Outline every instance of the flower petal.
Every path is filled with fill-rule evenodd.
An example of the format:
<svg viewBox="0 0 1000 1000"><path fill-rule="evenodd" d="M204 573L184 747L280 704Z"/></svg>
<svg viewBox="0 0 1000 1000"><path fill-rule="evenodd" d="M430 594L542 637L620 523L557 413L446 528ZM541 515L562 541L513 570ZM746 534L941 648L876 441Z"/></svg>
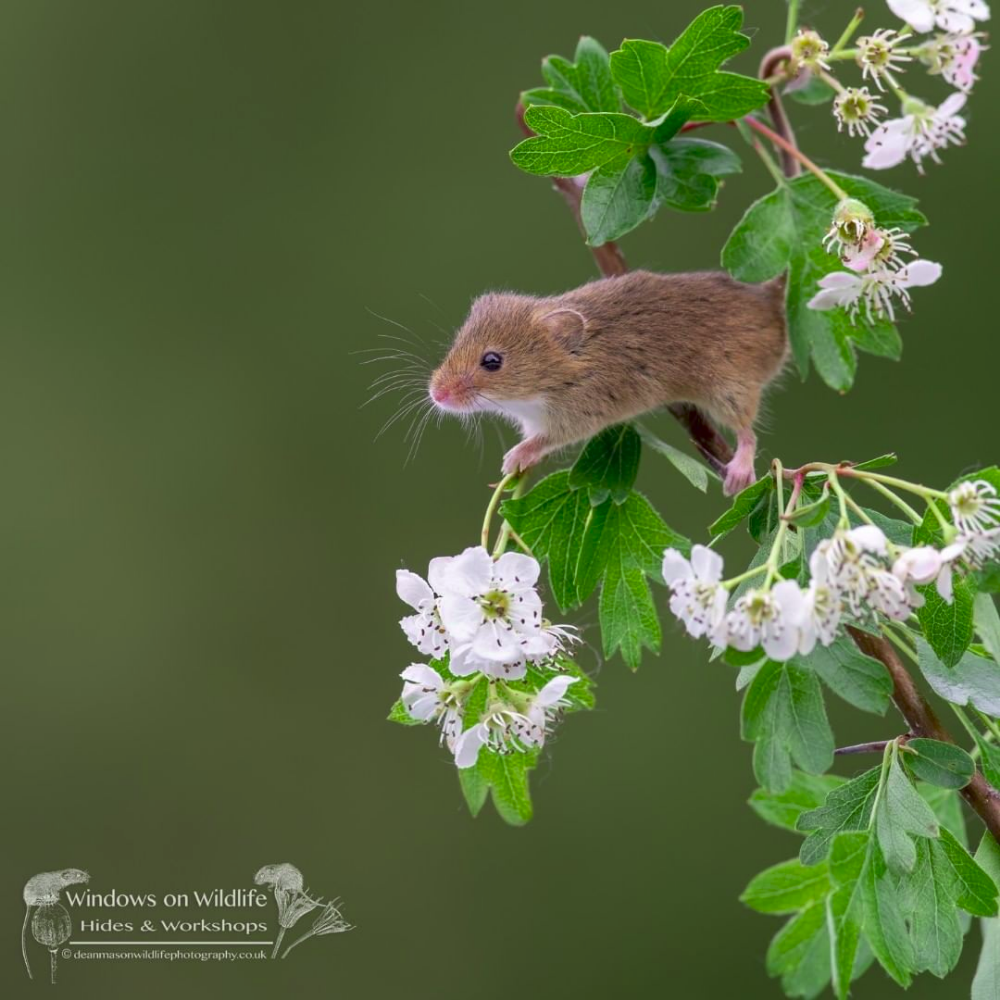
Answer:
<svg viewBox="0 0 1000 1000"><path fill-rule="evenodd" d="M450 594L446 594L439 603L439 611L443 625L451 636L459 640L471 640L484 619L482 608L473 600L469 597Z"/></svg>
<svg viewBox="0 0 1000 1000"><path fill-rule="evenodd" d="M512 663L522 658L521 647L517 633L500 621L487 621L480 626L472 640L472 652L481 659L502 663Z"/></svg>
<svg viewBox="0 0 1000 1000"><path fill-rule="evenodd" d="M665 582L668 586L678 580L691 578L694 574L690 561L674 548L667 548L664 553L662 567L662 572Z"/></svg>
<svg viewBox="0 0 1000 1000"><path fill-rule="evenodd" d="M723 558L717 552L703 545L696 545L692 548L691 565L698 580L705 583L716 583L721 580L724 566Z"/></svg>
<svg viewBox="0 0 1000 1000"><path fill-rule="evenodd" d="M942 274L942 265L935 262L923 260L914 260L899 271L897 282L904 287L913 287L926 286L935 283Z"/></svg>
<svg viewBox="0 0 1000 1000"><path fill-rule="evenodd" d="M883 531L876 526L865 524L847 531L847 535L853 543L866 551L884 555L887 550L887 540Z"/></svg>
<svg viewBox="0 0 1000 1000"><path fill-rule="evenodd" d="M444 582L447 570L454 558L450 556L436 557L430 561L428 569L428 581L430 586L436 594L442 594Z"/></svg>
<svg viewBox="0 0 1000 1000"><path fill-rule="evenodd" d="M466 730L456 739L454 749L456 767L462 769L469 768L476 764L480 748L486 740L486 726L481 723Z"/></svg>
<svg viewBox="0 0 1000 1000"><path fill-rule="evenodd" d="M417 610L423 610L422 602L432 602L434 595L429 585L419 575L407 570L396 570L396 591L399 598L411 607Z"/></svg>
<svg viewBox="0 0 1000 1000"><path fill-rule="evenodd" d="M438 690L443 686L444 682L442 677L436 670L425 664L413 663L400 673L400 677L406 681L418 684L422 686Z"/></svg>
<svg viewBox="0 0 1000 1000"><path fill-rule="evenodd" d="M534 701L536 705L547 707L553 705L562 699L570 685L576 682L578 678L561 675L547 682L539 691Z"/></svg>
<svg viewBox="0 0 1000 1000"><path fill-rule="evenodd" d="M515 552L508 552L500 557L493 568L493 578L506 590L515 591L533 588L540 574L540 564L534 558Z"/></svg>
<svg viewBox="0 0 1000 1000"><path fill-rule="evenodd" d="M906 22L919 33L926 33L933 29L935 22L934 10L928 0L887 0L889 8L897 17Z"/></svg>
<svg viewBox="0 0 1000 1000"><path fill-rule="evenodd" d="M469 547L450 561L441 574L441 593L470 597L487 592L491 588L493 577L493 563L491 557L483 546Z"/></svg>

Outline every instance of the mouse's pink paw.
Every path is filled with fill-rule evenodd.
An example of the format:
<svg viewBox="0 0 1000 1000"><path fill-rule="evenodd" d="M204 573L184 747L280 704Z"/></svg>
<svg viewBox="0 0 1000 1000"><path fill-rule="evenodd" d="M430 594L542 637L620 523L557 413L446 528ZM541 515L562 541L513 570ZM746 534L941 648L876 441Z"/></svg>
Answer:
<svg viewBox="0 0 1000 1000"><path fill-rule="evenodd" d="M530 438L521 442L505 454L502 466L502 472L506 475L527 470L538 463L544 455L544 445L539 439Z"/></svg>
<svg viewBox="0 0 1000 1000"><path fill-rule="evenodd" d="M738 454L726 465L726 472L723 484L723 491L726 496L731 496L737 494L751 485L757 480L752 461L748 462Z"/></svg>

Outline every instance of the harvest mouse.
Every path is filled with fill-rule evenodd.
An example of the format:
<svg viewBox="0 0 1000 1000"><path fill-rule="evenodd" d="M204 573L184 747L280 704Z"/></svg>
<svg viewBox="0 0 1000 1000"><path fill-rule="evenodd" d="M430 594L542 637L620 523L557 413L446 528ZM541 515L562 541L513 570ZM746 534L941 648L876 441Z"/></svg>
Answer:
<svg viewBox="0 0 1000 1000"><path fill-rule="evenodd" d="M439 409L459 415L490 410L520 425L524 439L503 458L505 474L531 468L549 453L592 436L609 426L671 403L691 403L736 433L737 447L725 473L724 492L731 495L753 483L756 440L753 428L762 392L783 367L787 354L783 278L757 285L739 283L720 271L664 275L638 270L621 276L597 280L554 298L492 292L477 298L442 364L431 377L428 393Z"/></svg>

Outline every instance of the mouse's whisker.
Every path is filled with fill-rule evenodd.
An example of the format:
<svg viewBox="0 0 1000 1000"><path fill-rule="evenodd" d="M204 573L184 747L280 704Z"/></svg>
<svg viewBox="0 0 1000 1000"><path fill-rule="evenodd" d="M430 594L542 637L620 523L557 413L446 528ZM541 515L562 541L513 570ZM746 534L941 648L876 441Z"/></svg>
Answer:
<svg viewBox="0 0 1000 1000"><path fill-rule="evenodd" d="M369 397L358 409L362 409L366 407L371 403L390 393L399 391L406 386L391 385L382 388ZM412 387L405 392L400 398L400 404L417 396L422 396L426 393L423 387Z"/></svg>
<svg viewBox="0 0 1000 1000"><path fill-rule="evenodd" d="M376 435L374 440L377 441L397 422L405 417L422 405L430 405L422 393L421 396L402 405L382 426Z"/></svg>
<svg viewBox="0 0 1000 1000"><path fill-rule="evenodd" d="M416 336L418 340L422 342L418 334L403 324L379 313L366 306L367 312L374 317L395 327L412 336Z"/></svg>
<svg viewBox="0 0 1000 1000"><path fill-rule="evenodd" d="M415 459L425 430L431 418L435 412L435 408L430 403L424 413L416 425L416 432L413 437L410 449L404 464L408 464Z"/></svg>
<svg viewBox="0 0 1000 1000"><path fill-rule="evenodd" d="M430 371L430 366L423 359L412 356L407 353L394 352L396 353L384 353L374 357L366 359L359 363L363 365L388 361L403 361L415 365L419 365L422 369Z"/></svg>
<svg viewBox="0 0 1000 1000"><path fill-rule="evenodd" d="M426 375L411 368L401 368L384 374L375 379L369 384L368 388L371 389L389 382L396 382L394 381L406 382L413 385L419 384L426 385Z"/></svg>

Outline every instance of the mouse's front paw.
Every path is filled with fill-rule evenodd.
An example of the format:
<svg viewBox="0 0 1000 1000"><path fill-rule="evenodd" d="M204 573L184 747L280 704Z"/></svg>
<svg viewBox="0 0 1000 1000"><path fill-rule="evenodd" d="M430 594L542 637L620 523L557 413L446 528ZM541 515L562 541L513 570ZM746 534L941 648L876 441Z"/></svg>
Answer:
<svg viewBox="0 0 1000 1000"><path fill-rule="evenodd" d="M504 475L508 475L526 470L537 464L544 455L544 444L538 439L533 438L521 442L505 454L502 469Z"/></svg>

